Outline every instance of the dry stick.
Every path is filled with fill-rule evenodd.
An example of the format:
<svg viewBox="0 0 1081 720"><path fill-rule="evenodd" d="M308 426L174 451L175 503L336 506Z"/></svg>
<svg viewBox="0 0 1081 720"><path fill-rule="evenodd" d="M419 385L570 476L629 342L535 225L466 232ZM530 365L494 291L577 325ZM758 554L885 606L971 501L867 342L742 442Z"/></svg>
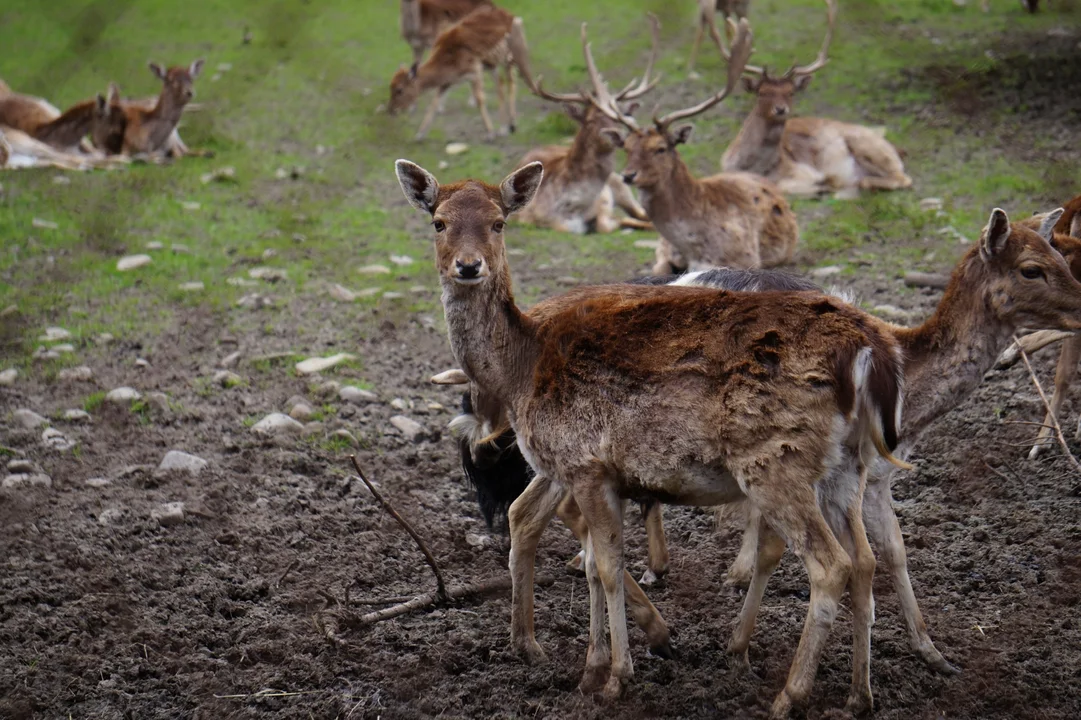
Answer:
<svg viewBox="0 0 1081 720"><path fill-rule="evenodd" d="M1017 344L1020 355L1034 383L1053 426L1059 442L1066 456L1079 473L1081 473L1081 464L1072 454L1061 430L1061 427L1054 413L1043 389L1037 377L1034 372L1027 355L1018 338L1014 334L1014 340Z"/></svg>
<svg viewBox="0 0 1081 720"><path fill-rule="evenodd" d="M355 624L362 627L399 616L420 609L433 606L442 602L434 591L413 598L407 602L361 616ZM467 597L488 595L507 591L511 586L511 577L502 577L478 583L473 583L450 588L447 595L450 600L459 600ZM540 586L552 585L555 581L554 577L548 576L536 577L535 583Z"/></svg>
<svg viewBox="0 0 1081 720"><path fill-rule="evenodd" d="M364 476L356 456L351 454L350 458L359 477L377 500L392 517L401 525L417 544L427 563L431 568L435 576L437 584L436 597L439 602L445 602L448 598L446 587L443 577L434 557L423 540L410 525Z"/></svg>

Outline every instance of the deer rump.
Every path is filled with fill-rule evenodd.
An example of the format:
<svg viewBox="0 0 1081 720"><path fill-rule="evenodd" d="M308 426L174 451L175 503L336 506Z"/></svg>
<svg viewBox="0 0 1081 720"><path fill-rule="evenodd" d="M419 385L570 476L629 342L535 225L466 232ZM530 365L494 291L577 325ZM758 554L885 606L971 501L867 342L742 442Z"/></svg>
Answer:
<svg viewBox="0 0 1081 720"><path fill-rule="evenodd" d="M515 433L509 426L504 409L472 384L462 395L462 412L451 421L450 426L457 436L462 470L475 492L478 505L488 527L507 531L507 510L534 478L534 472L519 449ZM619 283L626 285L665 285L688 286L747 292L778 291L822 291L820 287L809 281L781 271L759 270L738 270L720 268L681 275L647 277ZM559 297L538 304L529 312L530 316L546 315L548 310L561 302ZM643 514L655 503L652 499L640 503ZM577 293L589 293L592 288L583 288ZM596 289L610 289L611 285L600 285Z"/></svg>

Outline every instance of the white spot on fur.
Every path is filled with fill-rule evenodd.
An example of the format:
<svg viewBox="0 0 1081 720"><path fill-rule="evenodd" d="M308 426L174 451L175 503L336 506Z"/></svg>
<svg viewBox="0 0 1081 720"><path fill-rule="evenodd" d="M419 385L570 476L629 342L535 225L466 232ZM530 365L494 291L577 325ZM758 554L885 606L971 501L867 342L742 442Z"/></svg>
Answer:
<svg viewBox="0 0 1081 720"><path fill-rule="evenodd" d="M673 286L697 286L697 280L708 271L696 271L682 275L672 282L667 284Z"/></svg>

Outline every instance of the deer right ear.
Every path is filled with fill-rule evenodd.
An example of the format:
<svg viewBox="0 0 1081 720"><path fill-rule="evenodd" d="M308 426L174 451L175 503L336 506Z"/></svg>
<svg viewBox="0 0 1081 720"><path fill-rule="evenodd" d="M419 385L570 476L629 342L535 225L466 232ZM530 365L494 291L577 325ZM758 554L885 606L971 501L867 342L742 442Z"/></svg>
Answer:
<svg viewBox="0 0 1081 720"><path fill-rule="evenodd" d="M757 94L760 84L760 80L755 77L745 76L741 78L744 89L750 94Z"/></svg>
<svg viewBox="0 0 1081 720"><path fill-rule="evenodd" d="M410 204L417 209L430 213L434 212L439 185L434 176L416 164L404 159L398 159L395 164L395 171L402 190Z"/></svg>
<svg viewBox="0 0 1081 720"><path fill-rule="evenodd" d="M614 128L604 128L600 130L600 134L606 138L617 147L624 147L624 139L618 129Z"/></svg>
<svg viewBox="0 0 1081 720"><path fill-rule="evenodd" d="M567 102L563 104L564 112L573 120L579 124L584 124L586 117L586 109L576 103Z"/></svg>
<svg viewBox="0 0 1081 720"><path fill-rule="evenodd" d="M693 132L694 127L693 124L685 124L676 129L675 131L670 134L670 141L672 146L674 147L688 142Z"/></svg>
<svg viewBox="0 0 1081 720"><path fill-rule="evenodd" d="M415 79L417 75L418 69L418 63L414 62L411 66L409 70L409 75L410 79Z"/></svg>
<svg viewBox="0 0 1081 720"><path fill-rule="evenodd" d="M166 72L164 68L160 65L154 62L149 62L148 66L152 73L160 80L164 81L166 78Z"/></svg>
<svg viewBox="0 0 1081 720"><path fill-rule="evenodd" d="M981 248L981 254L988 258L993 257L1005 247L1010 234L1010 224L1007 214L1001 208L995 208L992 212L982 239Z"/></svg>
<svg viewBox="0 0 1081 720"><path fill-rule="evenodd" d="M537 160L526 165L507 176L500 184L500 188L504 211L507 216L527 206L533 198L540 186L543 178L543 165Z"/></svg>
<svg viewBox="0 0 1081 720"><path fill-rule="evenodd" d="M111 82L109 86L109 91L108 100L111 105L120 104L120 91L118 86L115 82Z"/></svg>

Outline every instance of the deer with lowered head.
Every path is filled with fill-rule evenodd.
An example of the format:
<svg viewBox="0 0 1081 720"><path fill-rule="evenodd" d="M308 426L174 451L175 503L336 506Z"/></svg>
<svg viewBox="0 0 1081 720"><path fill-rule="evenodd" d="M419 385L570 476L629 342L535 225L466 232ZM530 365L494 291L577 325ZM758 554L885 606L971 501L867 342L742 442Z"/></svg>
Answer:
<svg viewBox="0 0 1081 720"><path fill-rule="evenodd" d="M410 68L400 67L391 80L388 113L395 114L411 108L424 92L436 90L415 137L419 140L426 135L447 91L456 84L470 79L474 98L490 140L495 134L485 103L484 88L484 70L490 70L495 78L500 100L500 111L509 133L515 131L515 81L510 68L514 65L525 78L531 77L528 64L528 53L521 19L496 6L482 6L442 32L437 38L428 59L419 65L415 62Z"/></svg>
<svg viewBox="0 0 1081 720"><path fill-rule="evenodd" d="M89 135L96 135L117 126L123 126L124 119L110 108L103 95L98 94L95 98L78 103L62 113L43 98L8 91L0 94L0 126L22 133L62 153L81 154L83 140ZM26 143L18 139L17 144L28 148Z"/></svg>
<svg viewBox="0 0 1081 720"><path fill-rule="evenodd" d="M110 106L121 109L126 119L126 126L118 152L128 155L169 155L177 157L187 154L196 155L208 155L206 151L192 151L181 141L177 132L177 126L185 108L194 96L194 82L204 66L204 59L197 59L187 67L175 66L167 69L154 62L149 63L150 71L164 84L157 100L122 100L115 84L110 86ZM109 150L115 151L115 140L111 140Z"/></svg>
<svg viewBox="0 0 1081 720"><path fill-rule="evenodd" d="M402 37L413 50L413 64L418 64L423 60L424 54L433 44L440 33L479 7L492 4L490 0L401 0L400 13L400 28Z"/></svg>
<svg viewBox="0 0 1081 720"><path fill-rule="evenodd" d="M519 214L519 220L528 224L579 234L590 232L611 233L622 227L641 229L651 228L645 211L614 169L613 155L617 147L604 131L614 127L612 120L593 106L587 93L553 93L543 89L542 78L531 84L535 93L544 99L562 104L569 116L580 126L571 146L546 146L532 150L523 157L518 168L539 160L545 167L543 183L532 203ZM659 20L650 13L652 45L644 76L637 84L633 82L613 97L614 102L631 103L644 95L657 84L651 76L659 45ZM614 205L619 205L629 217L621 219L614 217ZM592 74L595 94L605 90L595 84L602 81L598 74ZM581 33L583 48L587 46L586 26L583 22Z"/></svg>
<svg viewBox="0 0 1081 720"><path fill-rule="evenodd" d="M799 238L796 217L779 189L766 179L749 173L727 173L696 179L678 153L677 147L689 139L693 126L689 124L675 126L676 122L701 114L724 100L731 92L751 51L751 33L746 20L741 20L733 46L726 87L701 103L654 119L652 128L640 129L633 117L623 112L603 84L587 46L587 66L596 91L589 97L595 108L627 129L626 137L612 127L601 131L626 151L627 161L622 174L625 182L636 188L646 213L663 238L653 273L659 275L707 266L722 266L747 269L775 266L790 261Z"/></svg>
<svg viewBox="0 0 1081 720"><path fill-rule="evenodd" d="M791 117L795 94L808 86L814 74L826 64L836 16L836 0L826 0L828 8L828 26L822 46L815 60L806 66L794 65L781 75L771 75L766 67L745 66L744 88L756 97L755 106L722 156L721 167L726 172L744 171L759 174L771 180L786 194L812 196L831 192L844 199L854 197L862 190L895 190L912 186L897 149L876 129L830 119ZM722 46L722 56L730 53Z"/></svg>
<svg viewBox="0 0 1081 720"><path fill-rule="evenodd" d="M20 169L42 167L53 167L66 170L113 169L127 163L127 159L58 149L44 143L19 130L0 126L0 169Z"/></svg>
<svg viewBox="0 0 1081 720"><path fill-rule="evenodd" d="M634 673L627 642L621 508L628 497L711 507L746 495L765 519L759 551L779 556L787 541L806 565L811 586L810 607L787 683L772 705L772 716L783 717L808 697L842 591L850 586L854 629L851 709L862 709L870 704L869 662L874 560L862 524L862 482L840 487L819 482L846 450L868 462L877 454L889 457L900 415L900 348L862 312L823 294L737 293L704 288L620 286L607 295L591 293L541 323L522 313L514 302L503 232L509 216L527 205L541 184L543 169L539 162L518 169L496 186L470 180L442 186L420 166L399 159L395 171L409 203L432 216L436 257L451 348L463 372L506 407L518 444L537 476L509 510L512 546L510 562L514 597L532 588L535 547L523 547L523 524L547 524L569 488L588 528L586 568L590 592L590 638L581 690L617 698ZM771 566L760 562L729 649L743 661ZM512 623L512 643L530 657L541 658L541 648L523 642L523 629ZM602 624L607 609L611 647Z"/></svg>

